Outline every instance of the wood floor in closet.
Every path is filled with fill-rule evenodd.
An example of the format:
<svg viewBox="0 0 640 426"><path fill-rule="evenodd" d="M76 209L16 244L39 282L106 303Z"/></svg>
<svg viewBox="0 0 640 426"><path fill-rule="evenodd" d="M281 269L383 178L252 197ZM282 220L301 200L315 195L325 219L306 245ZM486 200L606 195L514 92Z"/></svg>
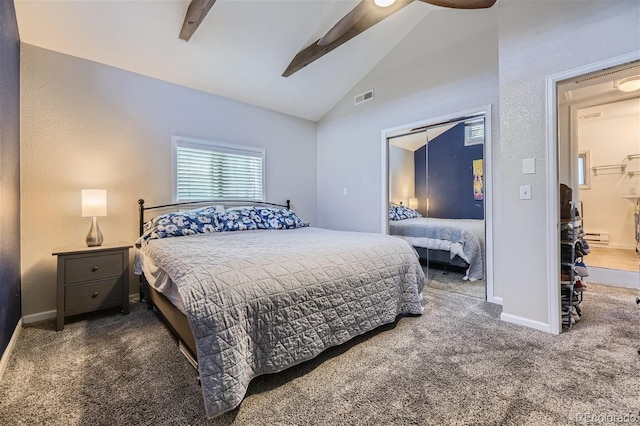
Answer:
<svg viewBox="0 0 640 426"><path fill-rule="evenodd" d="M591 245L589 254L585 256L584 261L587 266L602 268L614 269L637 272L640 271L640 260L635 250L620 249L601 247L595 247Z"/></svg>

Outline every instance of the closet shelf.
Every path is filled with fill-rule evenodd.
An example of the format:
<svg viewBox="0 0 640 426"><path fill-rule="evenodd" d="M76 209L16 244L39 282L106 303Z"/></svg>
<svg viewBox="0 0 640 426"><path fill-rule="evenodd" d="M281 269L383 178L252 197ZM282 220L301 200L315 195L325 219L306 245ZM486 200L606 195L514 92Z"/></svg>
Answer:
<svg viewBox="0 0 640 426"><path fill-rule="evenodd" d="M631 155L627 155L625 158L626 161L630 161L636 159L640 159L640 154L629 154Z"/></svg>
<svg viewBox="0 0 640 426"><path fill-rule="evenodd" d="M602 174L624 174L626 170L626 164L619 164L615 165L608 165L596 166L592 167L593 172L594 176L597 176L599 171Z"/></svg>
<svg viewBox="0 0 640 426"><path fill-rule="evenodd" d="M640 175L640 170L626 171L627 167L630 162L634 160L640 159L640 154L630 154L625 156L623 160L618 164L595 166L592 167L593 175L596 176L600 173L601 174L627 174L631 176Z"/></svg>

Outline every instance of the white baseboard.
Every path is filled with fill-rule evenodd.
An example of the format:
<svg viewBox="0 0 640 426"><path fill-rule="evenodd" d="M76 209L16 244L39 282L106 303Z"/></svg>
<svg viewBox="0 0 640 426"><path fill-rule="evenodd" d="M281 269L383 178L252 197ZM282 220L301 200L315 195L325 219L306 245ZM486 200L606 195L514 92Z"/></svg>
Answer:
<svg viewBox="0 0 640 426"><path fill-rule="evenodd" d="M3 375L14 347L19 335L22 328L23 322L22 317L18 322L15 329L13 334L0 360L0 382L2 381Z"/></svg>
<svg viewBox="0 0 640 426"><path fill-rule="evenodd" d="M49 319L56 318L57 311L55 310L48 311L32 314L23 316L22 320L23 320L24 324L29 324Z"/></svg>
<svg viewBox="0 0 640 426"><path fill-rule="evenodd" d="M503 301L502 297L492 296L494 297L489 297L487 301L488 302L500 305L503 305Z"/></svg>
<svg viewBox="0 0 640 426"><path fill-rule="evenodd" d="M549 333L551 333L551 329L549 324L509 314L503 313L500 316L501 320L512 323L524 326L531 328Z"/></svg>

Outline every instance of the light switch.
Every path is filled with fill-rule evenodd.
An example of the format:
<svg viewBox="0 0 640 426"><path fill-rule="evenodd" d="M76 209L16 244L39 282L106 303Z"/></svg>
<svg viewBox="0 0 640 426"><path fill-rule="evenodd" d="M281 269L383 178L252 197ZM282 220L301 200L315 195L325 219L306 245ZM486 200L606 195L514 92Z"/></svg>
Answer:
<svg viewBox="0 0 640 426"><path fill-rule="evenodd" d="M522 162L522 173L525 174L535 174L535 158L530 158L528 159L523 159Z"/></svg>
<svg viewBox="0 0 640 426"><path fill-rule="evenodd" d="M348 195L348 190L346 186L344 187L343 188L343 195L346 195L344 196Z"/></svg>
<svg viewBox="0 0 640 426"><path fill-rule="evenodd" d="M532 198L531 195L531 186L529 185L523 185L521 186L520 187L520 199L523 200L529 200Z"/></svg>

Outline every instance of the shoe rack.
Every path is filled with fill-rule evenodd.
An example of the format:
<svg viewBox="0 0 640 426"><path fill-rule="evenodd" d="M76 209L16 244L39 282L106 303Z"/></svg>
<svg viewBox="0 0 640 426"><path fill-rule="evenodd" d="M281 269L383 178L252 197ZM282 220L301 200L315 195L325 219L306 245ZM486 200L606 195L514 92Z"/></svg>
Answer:
<svg viewBox="0 0 640 426"><path fill-rule="evenodd" d="M586 290L583 278L588 275L582 259L588 252L588 248L585 250L584 233L582 221L582 216L575 203L571 203L571 218L561 218L561 237L560 241L561 271L560 283L561 289L561 302L562 324L564 329L568 330L581 318L583 297Z"/></svg>

